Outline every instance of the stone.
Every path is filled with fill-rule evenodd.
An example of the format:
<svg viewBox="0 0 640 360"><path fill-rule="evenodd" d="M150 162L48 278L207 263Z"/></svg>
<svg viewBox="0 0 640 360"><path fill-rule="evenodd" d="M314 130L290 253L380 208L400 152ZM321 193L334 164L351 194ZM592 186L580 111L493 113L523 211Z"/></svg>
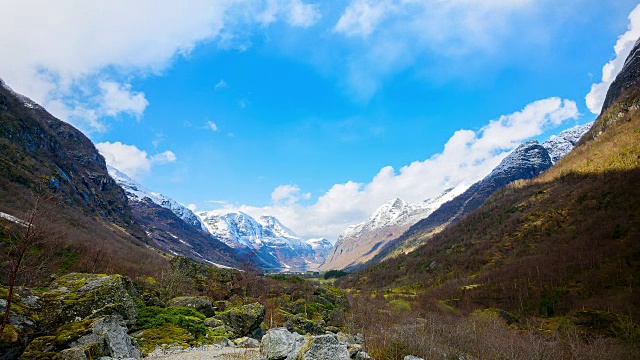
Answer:
<svg viewBox="0 0 640 360"><path fill-rule="evenodd" d="M357 360L363 360L372 359L370 355L368 353L364 352L359 352L355 355L354 359Z"/></svg>
<svg viewBox="0 0 640 360"><path fill-rule="evenodd" d="M265 316L265 307L259 303L252 303L254 304L245 305L237 308L233 308L217 315L216 318L220 320L233 331L234 334L239 337L250 335L255 330L259 328Z"/></svg>
<svg viewBox="0 0 640 360"><path fill-rule="evenodd" d="M72 348L66 349L60 352L57 358L59 360L88 360L84 350L78 347L76 347Z"/></svg>
<svg viewBox="0 0 640 360"><path fill-rule="evenodd" d="M208 317L212 317L215 315L215 311L213 307L212 302L209 298L202 296L186 296L184 297L178 297L171 300L167 302L167 306L184 307L192 308L198 311L204 315Z"/></svg>
<svg viewBox="0 0 640 360"><path fill-rule="evenodd" d="M358 353L362 351L363 350L363 346L359 344L351 344L347 346L347 348L349 353L349 357L352 358Z"/></svg>
<svg viewBox="0 0 640 360"><path fill-rule="evenodd" d="M408 356L405 356L403 360L425 360L422 358L410 355L406 355Z"/></svg>
<svg viewBox="0 0 640 360"><path fill-rule="evenodd" d="M140 298L146 306L155 306L163 308L167 305L161 301L156 295L149 293L143 293Z"/></svg>
<svg viewBox="0 0 640 360"><path fill-rule="evenodd" d="M120 315L126 324L134 324L137 317L137 308L133 298L136 294L130 278L119 275L105 275L72 273L64 276L54 281L43 295L44 300L42 322L44 329L54 329L64 324L80 321L88 317L95 318L113 315Z"/></svg>
<svg viewBox="0 0 640 360"><path fill-rule="evenodd" d="M320 335L311 337L306 345L307 349L303 349L302 360L324 360L328 359L335 360L349 360L350 358L349 352L346 344L339 342L335 335Z"/></svg>
<svg viewBox="0 0 640 360"><path fill-rule="evenodd" d="M224 325L224 324L221 320L211 317L213 318L209 318L205 319L204 324L205 326L213 328L216 328Z"/></svg>
<svg viewBox="0 0 640 360"><path fill-rule="evenodd" d="M286 359L291 360L296 359L305 341L304 337L299 334L290 332L285 328L276 328L268 331L263 337L260 346L260 352L268 360L281 360Z"/></svg>
<svg viewBox="0 0 640 360"><path fill-rule="evenodd" d="M259 348L261 343L257 340L249 337L242 337L237 339L233 340L233 342L237 347L248 348Z"/></svg>
<svg viewBox="0 0 640 360"><path fill-rule="evenodd" d="M90 328L90 333L83 335L70 343L70 347L86 347L97 343L97 356L106 356L119 359L126 358L135 358L141 356L140 352L134 345L132 338L128 335L128 331L124 324L123 320L119 315L96 319L92 322Z"/></svg>

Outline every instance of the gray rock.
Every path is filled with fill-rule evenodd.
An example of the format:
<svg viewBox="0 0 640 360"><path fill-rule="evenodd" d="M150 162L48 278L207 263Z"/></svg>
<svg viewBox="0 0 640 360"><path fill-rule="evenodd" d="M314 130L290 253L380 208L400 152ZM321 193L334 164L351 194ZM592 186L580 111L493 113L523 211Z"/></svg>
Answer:
<svg viewBox="0 0 640 360"><path fill-rule="evenodd" d="M120 275L103 275L71 273L56 280L49 286L49 291L44 294L46 300L43 311L43 324L45 328L54 329L64 324L81 320L90 317L97 318L112 315L120 315L127 324L134 324L137 317L137 308L132 296L137 295L130 279Z"/></svg>
<svg viewBox="0 0 640 360"><path fill-rule="evenodd" d="M211 317L215 315L215 312L211 301L209 298L202 296L188 296L184 297L178 297L170 300L167 304L167 306L171 306L186 307L192 308L198 311L208 317Z"/></svg>
<svg viewBox="0 0 640 360"><path fill-rule="evenodd" d="M99 344L99 355L117 359L130 358L136 358L141 356L139 350L135 347L132 339L127 333L127 329L124 325L124 321L121 317L116 315L98 319L94 321L91 327L91 333L83 336L70 344L74 347L95 343Z"/></svg>
<svg viewBox="0 0 640 360"><path fill-rule="evenodd" d="M263 337L260 346L260 352L268 360L280 360L285 359L292 360L297 358L298 354L306 340L299 334L295 333L291 333L285 328L276 328L268 331Z"/></svg>
<svg viewBox="0 0 640 360"><path fill-rule="evenodd" d="M217 315L216 318L222 321L227 326L232 329L233 333L238 336L245 336L250 334L255 330L259 328L265 316L265 307L259 303L255 303L247 305L231 309Z"/></svg>
<svg viewBox="0 0 640 360"><path fill-rule="evenodd" d="M224 325L224 324L221 320L214 318L208 318L204 321L204 325L208 327L215 328L219 327Z"/></svg>
<svg viewBox="0 0 640 360"><path fill-rule="evenodd" d="M60 352L57 358L57 359L62 360L88 360L84 350L78 347L76 347L72 348L66 349Z"/></svg>
<svg viewBox="0 0 640 360"><path fill-rule="evenodd" d="M352 358L358 353L362 351L363 350L363 346L359 344L350 344L352 345L348 345L347 348L349 353L349 357Z"/></svg>
<svg viewBox="0 0 640 360"><path fill-rule="evenodd" d="M261 343L257 340L249 337L244 337L233 340L233 342L237 347L248 348L259 348Z"/></svg>
<svg viewBox="0 0 640 360"><path fill-rule="evenodd" d="M368 353L364 352L359 352L355 355L354 359L357 360L364 360L371 359L371 357Z"/></svg>
<svg viewBox="0 0 640 360"><path fill-rule="evenodd" d="M410 355L408 355L404 357L404 360L425 360L422 358Z"/></svg>
<svg viewBox="0 0 640 360"><path fill-rule="evenodd" d="M339 342L335 335L320 335L311 337L308 344L308 349L303 353L302 358L304 360L324 360L328 359L335 360L349 360L350 358L348 349L346 344Z"/></svg>

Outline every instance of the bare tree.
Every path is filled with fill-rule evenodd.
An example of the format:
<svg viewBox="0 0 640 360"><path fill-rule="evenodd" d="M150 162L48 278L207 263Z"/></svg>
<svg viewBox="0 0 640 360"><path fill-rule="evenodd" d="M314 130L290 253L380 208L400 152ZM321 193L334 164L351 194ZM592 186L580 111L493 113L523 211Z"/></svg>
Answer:
<svg viewBox="0 0 640 360"><path fill-rule="evenodd" d="M52 200L52 196L46 196L38 193L34 195L34 203L22 219L14 219L6 232L6 237L2 240L5 251L3 264L8 274L8 291L6 307L0 327L0 335L2 335L6 326L9 322L11 308L13 301L14 291L20 277L24 277L28 273L32 275L47 267L45 256L47 245L56 241L63 235L54 231L50 216Z"/></svg>

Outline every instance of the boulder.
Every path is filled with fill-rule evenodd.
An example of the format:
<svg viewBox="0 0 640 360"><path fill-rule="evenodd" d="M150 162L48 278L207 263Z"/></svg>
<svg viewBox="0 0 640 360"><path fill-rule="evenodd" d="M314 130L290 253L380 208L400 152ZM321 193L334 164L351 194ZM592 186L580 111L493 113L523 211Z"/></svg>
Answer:
<svg viewBox="0 0 640 360"><path fill-rule="evenodd" d="M305 344L306 349L303 349L302 360L324 360L328 359L335 360L349 360L350 358L349 352L346 344L339 342L335 335L331 335L327 334L327 335L314 336L307 339L307 344Z"/></svg>
<svg viewBox="0 0 640 360"><path fill-rule="evenodd" d="M143 293L140 298L146 306L154 306L163 308L167 305L161 301L156 295L149 293Z"/></svg>
<svg viewBox="0 0 640 360"><path fill-rule="evenodd" d="M71 273L56 280L49 286L49 290L43 294L44 302L42 316L42 324L44 329L54 329L64 324L80 321L88 317L95 318L119 314L126 324L134 324L137 317L137 308L133 298L136 294L130 278L119 275L104 275Z"/></svg>
<svg viewBox="0 0 640 360"><path fill-rule="evenodd" d="M243 337L233 340L233 342L237 347L248 348L259 348L260 344L261 343L257 340L252 338L246 337Z"/></svg>
<svg viewBox="0 0 640 360"><path fill-rule="evenodd" d="M216 318L222 321L225 325L231 329L236 336L240 337L248 335L260 327L260 325L264 319L265 313L265 307L259 303L255 303L231 309L217 315Z"/></svg>
<svg viewBox="0 0 640 360"><path fill-rule="evenodd" d="M408 356L405 356L403 360L425 360L422 358L410 355L406 355Z"/></svg>
<svg viewBox="0 0 640 360"><path fill-rule="evenodd" d="M104 357L119 359L136 358L142 356L127 333L124 321L120 315L115 315L94 319L86 319L82 321L67 324L57 329L52 336L41 337L33 340L25 350L21 358L26 360L54 358L62 360L76 360L93 359Z"/></svg>
<svg viewBox="0 0 640 360"><path fill-rule="evenodd" d="M127 333L128 331L123 320L120 316L116 315L98 319L93 322L91 326L91 333L85 335L72 342L70 346L86 346L97 342L100 356L106 356L118 359L127 358L133 358L140 357L140 352L134 345L132 338Z"/></svg>
<svg viewBox="0 0 640 360"><path fill-rule="evenodd" d="M167 306L180 307L185 307L192 308L198 311L207 317L211 317L215 315L215 312L213 307L212 302L209 298L202 296L186 296L174 298L167 302Z"/></svg>
<svg viewBox="0 0 640 360"><path fill-rule="evenodd" d="M292 360L296 359L305 342L304 337L299 334L290 332L285 328L276 328L268 331L263 337L260 346L260 352L268 360L284 360L282 359Z"/></svg>
<svg viewBox="0 0 640 360"><path fill-rule="evenodd" d="M368 353L364 352L358 352L353 358L353 359L358 360L363 360L372 359L370 355Z"/></svg>

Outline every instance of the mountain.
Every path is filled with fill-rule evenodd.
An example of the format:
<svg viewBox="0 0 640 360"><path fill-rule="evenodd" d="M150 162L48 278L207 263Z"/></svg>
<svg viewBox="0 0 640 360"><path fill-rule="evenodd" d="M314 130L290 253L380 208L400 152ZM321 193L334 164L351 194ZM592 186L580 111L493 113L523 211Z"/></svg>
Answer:
<svg viewBox="0 0 640 360"><path fill-rule="evenodd" d="M333 250L321 268L325 270L354 268L370 261L374 262L393 254L415 248L416 243L404 243L402 235L419 222L429 228L429 232L437 232L448 224L456 221L465 214L481 205L495 190L515 180L532 178L548 168L567 154L594 123L587 123L563 131L541 144L535 140L521 145L506 158L484 179L470 187L463 185L445 191L440 196L419 204L411 204L399 199L393 199L383 205L374 212L367 221L350 227L340 234Z"/></svg>
<svg viewBox="0 0 640 360"><path fill-rule="evenodd" d="M623 322L636 331L640 320L640 304L637 300L637 288L640 284L640 172L640 53L635 49L606 97L616 99L607 104L589 131L566 156L549 169L533 179L513 183L495 192L478 208L437 234L429 235L429 226L415 227L405 234L405 240L417 242L430 238L415 250L364 268L355 274L339 280L339 285L353 287L357 290L418 289L421 301L450 312L470 313L478 309L498 309L509 312L516 317L532 319L538 324L563 322L565 327L637 345L637 337L624 337Z"/></svg>
<svg viewBox="0 0 640 360"><path fill-rule="evenodd" d="M540 144L534 140L520 145L505 158L490 174L470 187L463 193L443 204L428 216L411 227L406 232L388 244L371 262L377 262L400 253L411 251L447 226L458 221L465 215L478 208L498 189L514 181L534 178L551 167L555 163L564 157L590 128L594 124L591 122L568 129Z"/></svg>
<svg viewBox="0 0 640 360"><path fill-rule="evenodd" d="M206 227L202 223L198 217L190 210L172 199L162 194L148 190L114 167L107 165L107 168L110 175L125 191L129 200L138 202L145 198L149 199L154 203L164 208L171 210L174 214L193 227L206 231Z"/></svg>
<svg viewBox="0 0 640 360"><path fill-rule="evenodd" d="M149 238L153 240L152 245L157 248L173 255L180 255L219 266L239 267L242 262L242 257L231 248L210 234L204 225L194 213L174 200L162 194L150 191L115 168L108 166L109 173L124 190L129 200L129 204L134 218L142 227Z"/></svg>
<svg viewBox="0 0 640 360"><path fill-rule="evenodd" d="M50 254L50 260L62 259L72 254L73 261L67 261L66 268L82 270L99 255L109 257L109 261L102 261L102 272L109 266L120 265L122 269L140 273L148 273L165 263L161 257L147 247L148 238L133 217L124 191L108 174L105 161L90 140L78 130L48 113L44 108L25 97L14 92L0 79L0 211L19 218L33 205L33 193L43 194L45 198L54 197L50 201L57 210L50 214L50 222L57 224L65 235L63 243L55 253Z"/></svg>
<svg viewBox="0 0 640 360"><path fill-rule="evenodd" d="M385 245L399 236L411 226L420 220L425 218L443 203L451 199L466 189L464 186L446 189L441 195L418 204L408 203L398 198L392 199L380 207L364 222L349 227L340 234L333 249L322 266L321 270L344 269L361 264L375 257Z"/></svg>
<svg viewBox="0 0 640 360"><path fill-rule="evenodd" d="M306 241L299 237L273 216L262 216L257 220L247 214L241 212L221 214L214 212L201 212L197 214L204 225L213 236L246 257L254 258L253 261L259 263L261 267L271 269L306 270L316 270L324 260L324 255L327 251L328 241L321 239L317 239Z"/></svg>
<svg viewBox="0 0 640 360"><path fill-rule="evenodd" d="M548 152L552 162L554 164L568 154L571 150L579 141L586 132L594 125L593 121L588 123L570 128L561 132L557 135L553 135L546 141L541 144Z"/></svg>

